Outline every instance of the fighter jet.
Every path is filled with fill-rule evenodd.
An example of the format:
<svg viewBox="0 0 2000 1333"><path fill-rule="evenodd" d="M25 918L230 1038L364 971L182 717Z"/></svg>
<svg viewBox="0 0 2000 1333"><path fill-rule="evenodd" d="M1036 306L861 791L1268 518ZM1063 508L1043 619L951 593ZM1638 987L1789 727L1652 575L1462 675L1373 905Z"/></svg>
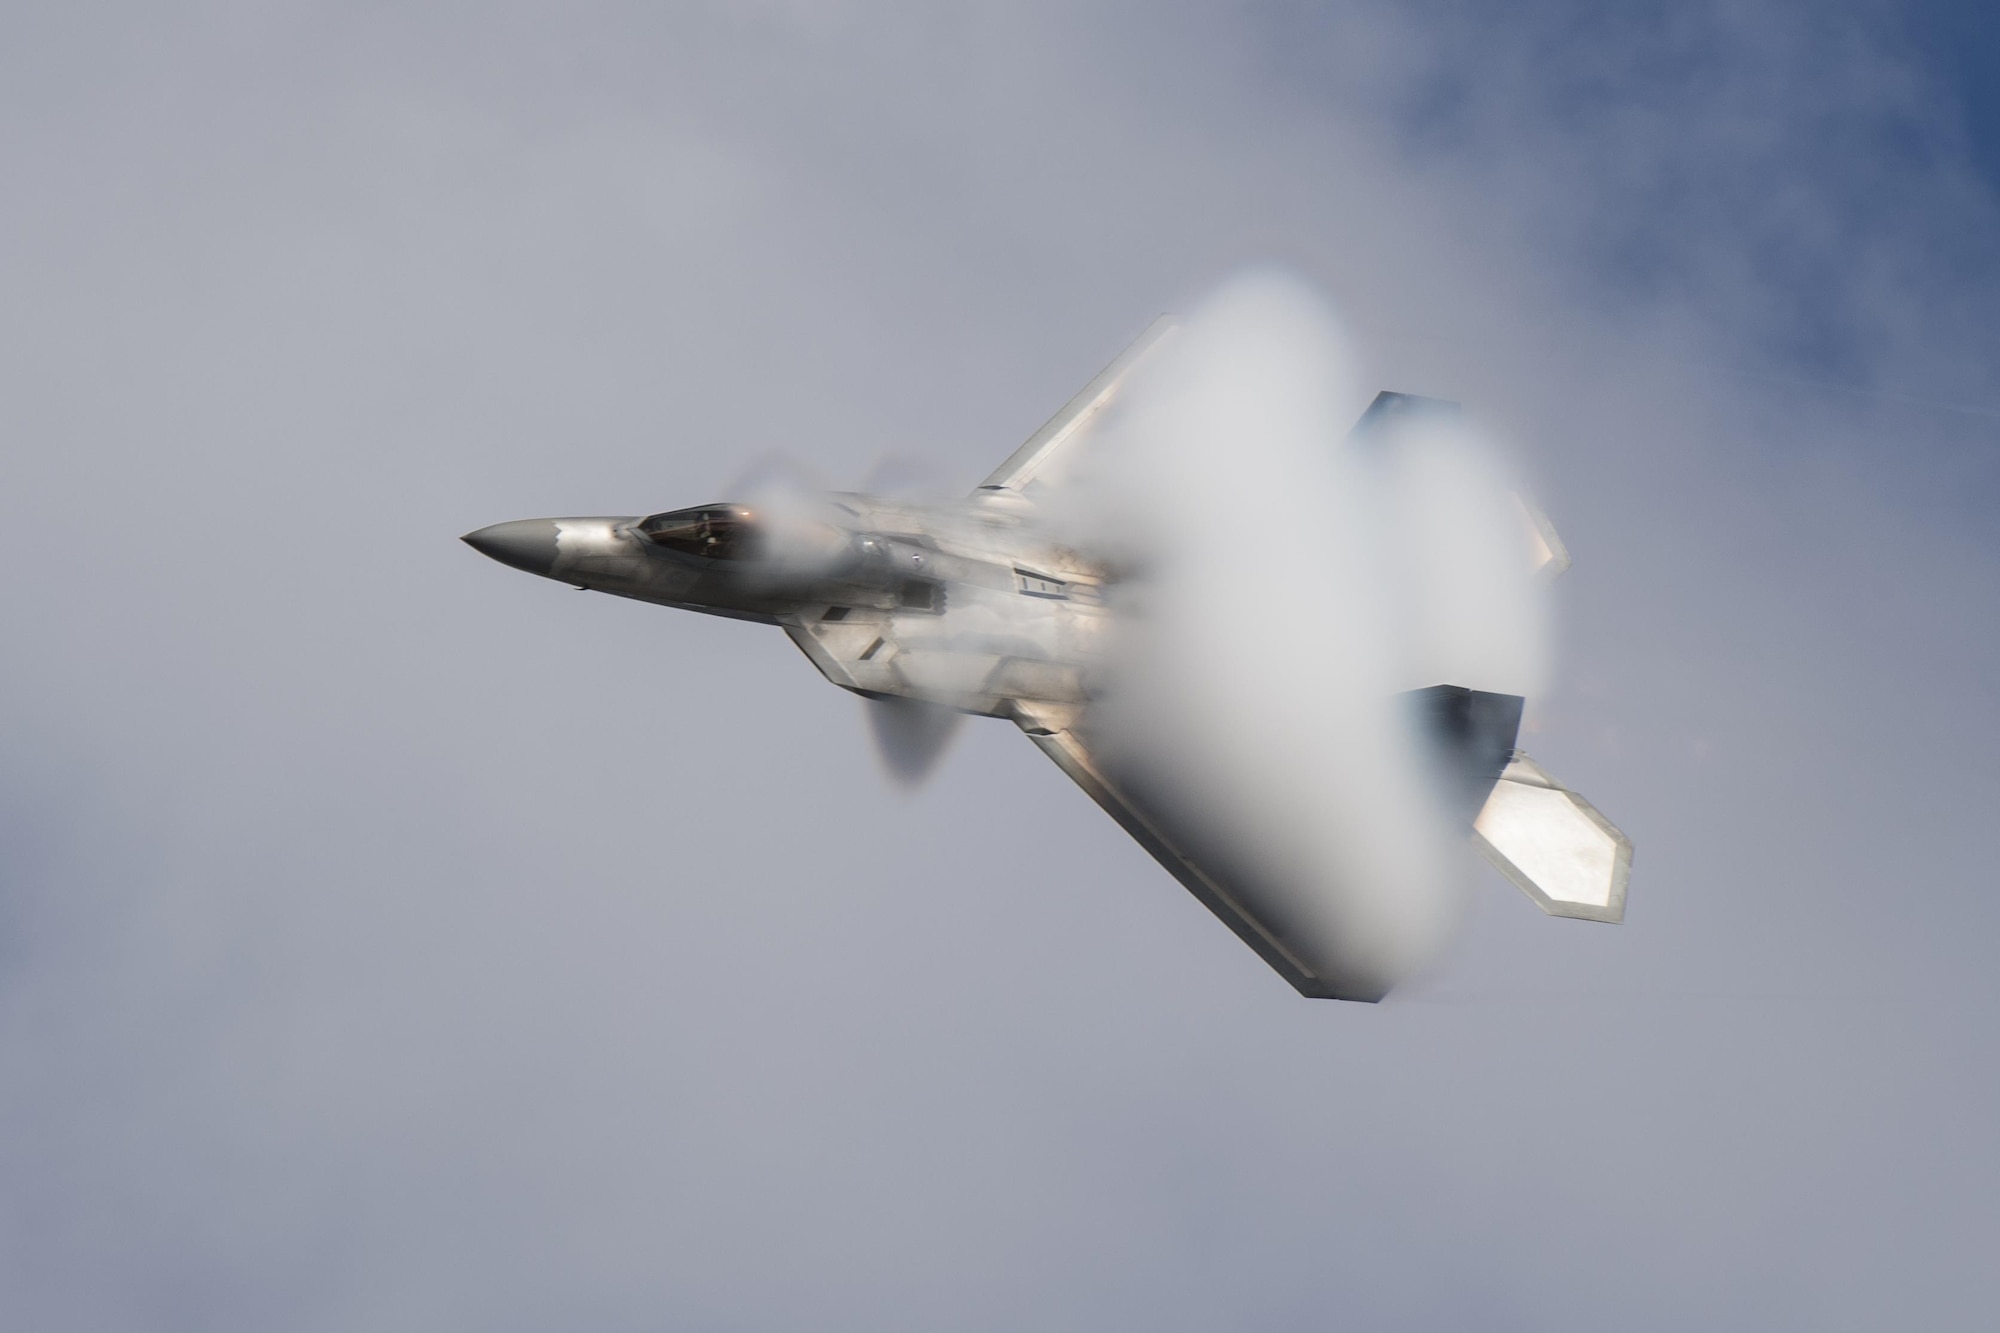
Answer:
<svg viewBox="0 0 2000 1333"><path fill-rule="evenodd" d="M1168 872L1303 996L1376 1002L1403 976L1407 960L1385 962L1353 944L1368 924L1330 888L1259 859L1237 831L1205 825L1202 810L1172 797L1147 765L1101 742L1095 710L1130 571L1071 527L1049 521L1093 440L1142 365L1176 335L1176 322L1164 316L969 493L935 503L850 492L707 504L645 515L526 519L485 526L462 539L496 562L581 589L779 627L830 682L879 704L888 718L966 714L1012 722ZM1478 681L1443 680L1406 691L1400 703L1453 821L1494 866L1549 915L1614 923L1623 917L1633 846L1616 827L1517 748L1524 698L1480 689ZM1410 424L1455 411L1447 402L1381 392L1339 448L1393 450ZM1568 567L1569 556L1546 515L1516 494L1523 558L1548 578Z"/></svg>

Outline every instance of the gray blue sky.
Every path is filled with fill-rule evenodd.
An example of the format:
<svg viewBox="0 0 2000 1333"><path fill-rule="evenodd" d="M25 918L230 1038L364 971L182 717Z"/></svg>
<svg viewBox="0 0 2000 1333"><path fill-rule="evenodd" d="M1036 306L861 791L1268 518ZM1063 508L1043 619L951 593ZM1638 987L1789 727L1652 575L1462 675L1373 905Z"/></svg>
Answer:
<svg viewBox="0 0 2000 1333"><path fill-rule="evenodd" d="M1994 41L1973 6L1294 4L925 6L760 4L10 6L0 18L0 551L7 561L0 687L0 1288L10 1324L44 1329L1849 1328L1976 1326L1998 1300L1993 839L1999 573ZM659 509L714 499L755 458L784 453L846 483L893 453L972 483L1149 321L1251 260L1303 271L1340 305L1380 385L1465 399L1514 442L1578 562L1561 587L1562 657L1526 745L1633 834L1640 852L1624 928L1547 920L1496 877L1439 974L1374 1008L1299 1001L1004 724L973 725L933 786L905 797L876 776L858 711L773 632L569 592L480 560L455 535L505 517Z"/></svg>

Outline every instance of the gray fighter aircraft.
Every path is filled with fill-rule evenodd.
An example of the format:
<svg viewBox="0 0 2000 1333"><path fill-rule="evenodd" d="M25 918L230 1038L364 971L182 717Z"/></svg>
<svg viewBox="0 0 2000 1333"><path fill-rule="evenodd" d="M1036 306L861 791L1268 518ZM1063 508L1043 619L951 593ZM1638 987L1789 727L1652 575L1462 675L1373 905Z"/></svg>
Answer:
<svg viewBox="0 0 2000 1333"><path fill-rule="evenodd" d="M939 505L844 492L791 501L782 517L748 504L719 503L643 516L528 519L485 526L462 540L508 566L584 589L780 627L833 684L886 705L1003 718L1015 724L1174 877L1304 996L1375 1001L1397 980L1343 950L1338 921L1312 909L1316 885L1285 882L1246 864L1220 839L1151 798L1147 773L1123 770L1092 735L1092 680L1115 616L1117 572L1104 555L1058 539L1038 515L1137 365L1174 331L1173 320L1162 318L965 498ZM1620 831L1516 748L1524 699L1444 681L1406 696L1438 770L1447 774L1456 818L1492 864L1548 914L1604 922L1621 921L1633 848ZM1401 424L1452 405L1385 391L1357 423L1346 448L1392 448ZM1550 576L1568 567L1568 556L1548 520L1517 496L1534 562Z"/></svg>

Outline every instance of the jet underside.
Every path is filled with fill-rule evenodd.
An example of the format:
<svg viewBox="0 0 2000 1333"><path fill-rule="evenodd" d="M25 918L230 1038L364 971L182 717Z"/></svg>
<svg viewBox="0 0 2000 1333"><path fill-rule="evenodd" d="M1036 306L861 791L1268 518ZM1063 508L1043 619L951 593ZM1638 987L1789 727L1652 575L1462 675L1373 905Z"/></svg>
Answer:
<svg viewBox="0 0 2000 1333"><path fill-rule="evenodd" d="M1126 591L1112 558L1059 535L1041 500L1063 482L1062 466L1117 393L1128 371L1172 330L1162 323L1125 354L965 499L920 504L854 493L783 497L757 505L717 504L647 516L539 519L498 524L467 535L466 542L501 562L563 583L655 604L779 626L833 684L874 700L905 700L1014 722L1184 886L1303 995L1373 1001L1397 978L1356 957L1337 913L1325 911L1313 885L1289 882L1157 787L1156 775L1120 761L1093 733L1093 715ZM1631 845L1607 820L1514 749L1523 700L1472 688L1472 682L1440 682L1408 693L1406 710L1458 824L1499 869L1550 914L1613 922L1622 916ZM1558 573L1569 560L1546 517L1522 500L1533 560ZM1384 393L1355 431L1364 440L1425 401Z"/></svg>

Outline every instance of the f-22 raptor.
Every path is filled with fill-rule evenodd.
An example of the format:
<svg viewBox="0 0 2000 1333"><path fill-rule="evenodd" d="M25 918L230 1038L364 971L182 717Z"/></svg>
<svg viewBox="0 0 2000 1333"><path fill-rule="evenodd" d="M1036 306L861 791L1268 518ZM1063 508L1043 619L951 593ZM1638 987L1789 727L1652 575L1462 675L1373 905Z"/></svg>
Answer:
<svg viewBox="0 0 2000 1333"><path fill-rule="evenodd" d="M1149 796L1147 774L1124 769L1093 732L1093 686L1119 615L1117 562L1041 520L1134 371L1176 328L1163 317L964 498L938 504L841 491L788 501L782 514L746 503L717 503L645 515L527 519L485 526L462 539L493 560L551 580L654 604L777 626L832 683L867 698L1008 720L1018 727L1177 880L1303 996L1373 1002L1399 978L1354 959L1337 914L1314 910L1321 886L1273 875L1230 854L1229 845ZM1605 922L1623 919L1632 845L1609 821L1516 748L1524 698L1476 689L1477 682L1438 682L1405 696L1434 769L1446 775L1455 818L1493 865L1550 915ZM1453 405L1385 392L1376 398L1342 447L1392 448L1402 423ZM1532 561L1557 574L1569 559L1552 526L1525 498L1518 497Z"/></svg>

